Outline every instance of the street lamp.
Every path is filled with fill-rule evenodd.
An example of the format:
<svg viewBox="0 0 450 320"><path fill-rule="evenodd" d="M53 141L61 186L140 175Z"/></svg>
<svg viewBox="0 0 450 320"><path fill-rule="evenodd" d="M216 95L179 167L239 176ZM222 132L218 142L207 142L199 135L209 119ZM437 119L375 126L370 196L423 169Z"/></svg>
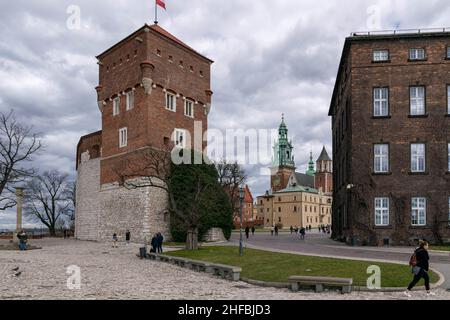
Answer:
<svg viewBox="0 0 450 320"><path fill-rule="evenodd" d="M244 192L244 188L240 186L239 191L240 209L240 243L239 252L240 256L243 256L243 208Z"/></svg>
<svg viewBox="0 0 450 320"><path fill-rule="evenodd" d="M16 210L17 210L16 217L17 215L16 225L16 229L14 233L13 231L13 242L17 242L17 235L22 229L22 211L24 192L24 188L22 187L16 187L16 201L17 205Z"/></svg>

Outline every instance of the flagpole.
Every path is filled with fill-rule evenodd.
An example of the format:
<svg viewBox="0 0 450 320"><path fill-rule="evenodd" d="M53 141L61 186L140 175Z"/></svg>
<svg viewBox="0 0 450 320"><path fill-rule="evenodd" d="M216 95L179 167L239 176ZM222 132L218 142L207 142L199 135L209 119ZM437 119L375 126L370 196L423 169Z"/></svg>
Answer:
<svg viewBox="0 0 450 320"><path fill-rule="evenodd" d="M157 1L155 0L155 19L154 23L157 24L158 24L157 8Z"/></svg>

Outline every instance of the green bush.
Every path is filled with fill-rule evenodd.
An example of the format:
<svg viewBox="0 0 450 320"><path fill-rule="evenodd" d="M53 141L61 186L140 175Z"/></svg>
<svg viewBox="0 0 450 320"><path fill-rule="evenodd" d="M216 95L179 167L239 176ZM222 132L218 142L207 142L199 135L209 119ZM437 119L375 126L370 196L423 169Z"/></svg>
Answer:
<svg viewBox="0 0 450 320"><path fill-rule="evenodd" d="M226 238L230 239L233 226L232 211L227 195L218 182L218 174L214 165L204 164L184 164L178 165L172 164L171 169L171 189L174 196L177 207L182 210L185 217L189 217L195 205L197 205L200 218L200 222L198 226L199 235L199 241L201 241L210 228L221 228ZM182 242L186 241L187 229L186 223L172 211L170 219L171 225L171 233L174 242ZM195 202L195 198L199 183L202 187L206 187L199 200ZM182 152L191 152L185 150Z"/></svg>

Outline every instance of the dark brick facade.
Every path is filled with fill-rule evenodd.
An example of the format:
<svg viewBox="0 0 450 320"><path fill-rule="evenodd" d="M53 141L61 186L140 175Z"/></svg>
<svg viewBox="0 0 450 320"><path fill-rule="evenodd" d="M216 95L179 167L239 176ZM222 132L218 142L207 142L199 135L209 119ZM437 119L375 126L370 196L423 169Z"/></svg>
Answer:
<svg viewBox="0 0 450 320"><path fill-rule="evenodd" d="M450 44L450 32L429 34L410 34L387 36L353 36L346 40L330 109L333 131L334 188L333 203L333 237L351 244L390 245L407 245L422 237L433 242L450 240L449 214L450 178L448 171L448 145L450 141L450 118L448 114L447 87L450 83L450 61L446 56L447 48ZM410 116L410 86L422 86L426 87L425 104L425 116ZM426 166L424 174L411 173L411 143L425 143L426 149ZM379 143L389 145L389 171L382 174L374 174L374 145ZM388 88L389 113L383 117L374 117L373 91L380 87ZM426 226L412 226L412 201L414 197L426 198ZM375 201L377 197L389 198L389 225L377 227L375 221ZM409 51L413 48L425 48L426 58L420 61L409 61ZM373 62L373 50L389 50L389 60L384 62Z"/></svg>
<svg viewBox="0 0 450 320"><path fill-rule="evenodd" d="M198 53L157 25L150 26L146 25L97 57L99 64L99 85L96 89L98 94L99 107L102 113L101 152L101 184L116 182L122 166L131 159L138 162L139 152L148 147L165 148L168 144L172 145L172 135L175 129L187 130L193 138L195 120L201 124L202 136L208 127L208 114L210 109L212 93L210 83L210 72L212 61ZM176 95L176 112L168 111L165 106L165 97L167 91ZM120 128L127 128L128 132L127 146L119 149L119 132ZM189 117L184 114L184 99L193 100L194 117ZM77 152L77 161L80 162L80 154L89 149L89 142L81 139ZM134 108L127 110L125 92L134 91ZM120 110L119 115L113 116L113 99L120 97ZM205 149L206 143L201 140L196 150ZM151 84L144 82L151 78Z"/></svg>

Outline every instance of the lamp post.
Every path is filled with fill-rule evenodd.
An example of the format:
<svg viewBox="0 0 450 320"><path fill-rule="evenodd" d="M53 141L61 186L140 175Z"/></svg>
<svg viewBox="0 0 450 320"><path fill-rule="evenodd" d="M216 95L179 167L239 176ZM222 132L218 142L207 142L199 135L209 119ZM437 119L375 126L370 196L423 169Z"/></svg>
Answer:
<svg viewBox="0 0 450 320"><path fill-rule="evenodd" d="M244 195L244 191L243 187L240 187L239 190L240 208L240 241L239 252L240 256L243 256L243 205Z"/></svg>

